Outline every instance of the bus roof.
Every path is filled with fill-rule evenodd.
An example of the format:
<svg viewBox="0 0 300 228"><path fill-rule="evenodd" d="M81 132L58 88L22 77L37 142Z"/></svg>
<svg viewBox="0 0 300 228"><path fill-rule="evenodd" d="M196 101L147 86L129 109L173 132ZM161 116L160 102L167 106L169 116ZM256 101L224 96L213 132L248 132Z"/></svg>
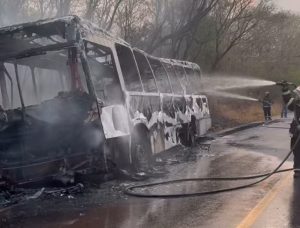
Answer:
<svg viewBox="0 0 300 228"><path fill-rule="evenodd" d="M38 55L49 50L59 50L66 47L74 45L79 36L80 37L85 40L97 43L101 40L111 44L116 43L132 48L133 48L129 43L119 38L117 38L107 31L98 27L94 24L88 21L82 19L75 15L58 18L48 19L31 22L0 28L0 63L9 60ZM152 56L137 48L133 49L139 51L150 57L158 59L163 62L201 70L197 64L190 62L171 59L160 58ZM26 63L30 61L22 61Z"/></svg>

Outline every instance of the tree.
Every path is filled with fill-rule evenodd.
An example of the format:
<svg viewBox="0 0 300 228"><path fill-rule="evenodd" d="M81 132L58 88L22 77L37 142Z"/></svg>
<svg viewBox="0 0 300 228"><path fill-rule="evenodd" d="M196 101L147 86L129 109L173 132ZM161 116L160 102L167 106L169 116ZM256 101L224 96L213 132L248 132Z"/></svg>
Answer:
<svg viewBox="0 0 300 228"><path fill-rule="evenodd" d="M157 49L167 44L171 46L173 50L175 49L180 50L182 45L186 45L188 42L187 38L196 31L194 30L202 19L207 16L220 0L195 0L191 1L177 0L173 1L169 0L166 0L161 3L156 0L154 5L155 15L156 18L151 35L149 38L147 46L147 51L151 53ZM173 56L177 54L173 54Z"/></svg>
<svg viewBox="0 0 300 228"><path fill-rule="evenodd" d="M111 30L112 27L115 21L115 18L117 11L121 4L123 0L86 0L86 10L84 17L87 19L96 23L101 27L106 29L107 30Z"/></svg>
<svg viewBox="0 0 300 228"><path fill-rule="evenodd" d="M56 16L59 17L69 15L71 7L71 0L56 0L56 7L57 11Z"/></svg>
<svg viewBox="0 0 300 228"><path fill-rule="evenodd" d="M218 65L230 50L237 45L244 39L248 38L251 30L255 28L261 21L261 17L260 13L266 6L265 2L261 1L257 6L253 6L253 0L224 0L218 2L216 6L213 10L212 16L215 22L215 56L214 60L212 64L212 69L215 70L217 69Z"/></svg>
<svg viewBox="0 0 300 228"><path fill-rule="evenodd" d="M122 38L130 43L132 43L136 46L143 46L140 45L145 38L146 31L150 31L146 29L151 20L151 13L149 16L149 11L151 6L148 0L124 0L118 9L116 13L116 23L119 33Z"/></svg>

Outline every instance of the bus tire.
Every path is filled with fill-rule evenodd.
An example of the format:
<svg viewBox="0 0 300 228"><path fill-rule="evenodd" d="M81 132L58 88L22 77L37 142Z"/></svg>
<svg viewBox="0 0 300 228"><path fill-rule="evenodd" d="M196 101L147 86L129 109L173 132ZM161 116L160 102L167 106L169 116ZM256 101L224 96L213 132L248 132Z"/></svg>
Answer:
<svg viewBox="0 0 300 228"><path fill-rule="evenodd" d="M134 131L132 137L131 149L132 153L132 164L135 171L146 171L150 169L151 168L152 158L151 144L150 140L149 131L142 126L138 126Z"/></svg>

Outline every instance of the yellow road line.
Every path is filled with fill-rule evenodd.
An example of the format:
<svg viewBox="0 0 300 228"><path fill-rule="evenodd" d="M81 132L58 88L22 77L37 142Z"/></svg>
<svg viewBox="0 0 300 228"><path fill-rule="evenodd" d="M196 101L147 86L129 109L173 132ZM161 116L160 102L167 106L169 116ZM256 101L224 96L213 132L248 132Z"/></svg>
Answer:
<svg viewBox="0 0 300 228"><path fill-rule="evenodd" d="M238 228L247 228L252 226L256 221L262 213L270 204L278 194L286 185L288 181L289 180L290 180L292 174L287 174L284 178L277 183L275 185L259 203L253 208L250 212L237 227Z"/></svg>

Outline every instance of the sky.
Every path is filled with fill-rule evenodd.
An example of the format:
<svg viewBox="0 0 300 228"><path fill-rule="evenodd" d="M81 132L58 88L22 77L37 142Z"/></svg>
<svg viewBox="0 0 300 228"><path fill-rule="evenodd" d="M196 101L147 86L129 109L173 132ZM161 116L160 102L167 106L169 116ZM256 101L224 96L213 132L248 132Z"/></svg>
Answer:
<svg viewBox="0 0 300 228"><path fill-rule="evenodd" d="M277 7L281 8L285 10L288 10L295 13L299 13L300 15L300 0L273 0L273 1L277 6Z"/></svg>

